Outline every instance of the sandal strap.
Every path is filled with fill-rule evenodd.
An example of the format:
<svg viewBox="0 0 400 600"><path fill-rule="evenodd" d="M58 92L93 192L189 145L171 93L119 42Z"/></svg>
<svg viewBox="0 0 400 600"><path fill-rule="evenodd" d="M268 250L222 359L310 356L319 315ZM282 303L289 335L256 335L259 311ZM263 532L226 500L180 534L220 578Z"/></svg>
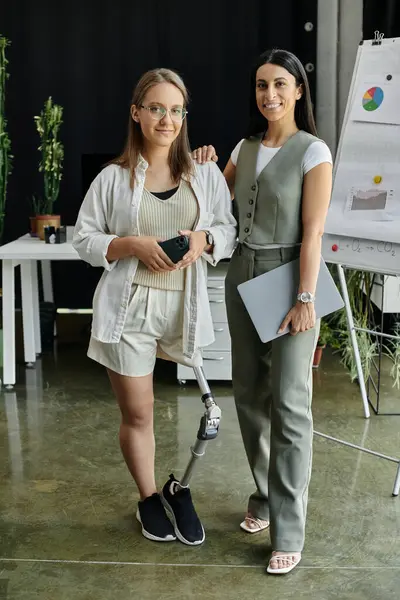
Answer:
<svg viewBox="0 0 400 600"><path fill-rule="evenodd" d="M269 521L260 519L251 515L247 515L245 518L246 523L249 524L254 524L258 527L261 528L266 526L265 523L268 523L269 525Z"/></svg>
<svg viewBox="0 0 400 600"><path fill-rule="evenodd" d="M288 566L296 565L301 559L301 555L297 557L297 560L292 560L291 555L289 554L276 554L272 556L269 562L270 563L275 559L285 559L289 564Z"/></svg>

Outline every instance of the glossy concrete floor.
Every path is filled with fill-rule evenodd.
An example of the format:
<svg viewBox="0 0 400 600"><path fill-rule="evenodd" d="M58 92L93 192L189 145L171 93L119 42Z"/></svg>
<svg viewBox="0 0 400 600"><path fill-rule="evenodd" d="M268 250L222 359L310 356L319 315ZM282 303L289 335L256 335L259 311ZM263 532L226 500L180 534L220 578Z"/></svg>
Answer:
<svg viewBox="0 0 400 600"><path fill-rule="evenodd" d="M59 349L57 357L48 356L37 362L36 370L19 369L17 387L1 394L0 427L1 518L0 523L0 599L47 600L203 599L233 599L398 600L400 596L400 498L391 497L397 465L315 436L313 477L311 482L306 548L301 566L287 577L270 577L264 571L270 547L268 532L251 537L238 529L253 484L242 448L230 385L212 385L224 415L219 438L210 444L192 483L192 490L208 536L203 547L189 548L178 542L164 545L150 542L141 536L134 515L138 496L119 453L117 432L119 417L105 372L86 358L84 346ZM315 430L400 458L400 416L374 416L365 421L358 388L352 384L336 357L327 354L314 377L314 412ZM196 384L179 387L174 378L174 367L163 364L157 370L156 400L157 478L161 486L171 471L181 476L189 457L189 446L194 440L202 408ZM382 409L400 410L400 393L384 380Z"/></svg>

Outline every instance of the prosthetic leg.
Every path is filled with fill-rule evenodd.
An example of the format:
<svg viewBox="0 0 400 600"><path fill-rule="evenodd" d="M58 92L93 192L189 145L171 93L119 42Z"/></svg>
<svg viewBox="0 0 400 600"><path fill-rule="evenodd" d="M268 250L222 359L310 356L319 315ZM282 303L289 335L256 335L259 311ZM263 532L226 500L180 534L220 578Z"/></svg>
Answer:
<svg viewBox="0 0 400 600"><path fill-rule="evenodd" d="M201 418L196 440L191 449L191 457L181 480L179 481L171 474L169 479L164 486L161 493L162 502L171 515L176 537L182 542L189 545L199 545L204 541L205 537L204 529L197 515L193 504L189 487L189 482L193 474L197 460L204 456L208 441L217 438L221 416L221 411L215 402L201 366L196 368L194 370L202 395L202 399L206 410Z"/></svg>
<svg viewBox="0 0 400 600"><path fill-rule="evenodd" d="M196 367L194 370L199 387L202 394L201 398L205 406L205 411L201 419L195 443L191 448L191 457L179 485L182 488L187 487L192 476L195 466L197 460L204 456L208 441L217 438L221 416L221 411L214 399L203 371L203 367Z"/></svg>

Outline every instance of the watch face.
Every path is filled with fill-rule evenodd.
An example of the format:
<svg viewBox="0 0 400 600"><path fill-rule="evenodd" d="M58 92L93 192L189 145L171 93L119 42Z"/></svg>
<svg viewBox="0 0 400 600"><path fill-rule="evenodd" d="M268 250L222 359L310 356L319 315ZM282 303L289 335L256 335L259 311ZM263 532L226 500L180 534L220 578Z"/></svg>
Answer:
<svg viewBox="0 0 400 600"><path fill-rule="evenodd" d="M304 303L306 303L311 302L313 298L312 299L312 294L308 292L302 292L300 295L300 301Z"/></svg>

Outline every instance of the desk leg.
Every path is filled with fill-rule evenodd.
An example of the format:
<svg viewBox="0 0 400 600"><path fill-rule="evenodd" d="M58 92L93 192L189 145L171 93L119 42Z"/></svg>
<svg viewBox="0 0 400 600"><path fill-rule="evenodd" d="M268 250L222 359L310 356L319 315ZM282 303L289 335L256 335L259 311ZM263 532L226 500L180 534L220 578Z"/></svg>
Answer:
<svg viewBox="0 0 400 600"><path fill-rule="evenodd" d="M42 280L43 290L43 298L45 302L49 302L54 303L54 298L52 278L51 264L51 260L42 260L41 263ZM56 321L54 327L54 336L58 335L57 334Z"/></svg>
<svg viewBox="0 0 400 600"><path fill-rule="evenodd" d="M21 282L22 304L23 330L25 363L29 366L33 366L36 361L35 326L35 319L33 303L33 286L32 282L33 274L32 275L33 266L36 265L35 261L25 260L21 262Z"/></svg>
<svg viewBox="0 0 400 600"><path fill-rule="evenodd" d="M2 291L3 295L3 384L11 389L16 382L16 362L15 339L15 273L14 271L15 265L13 260L3 259L2 263L3 287Z"/></svg>
<svg viewBox="0 0 400 600"><path fill-rule="evenodd" d="M34 318L34 328L35 346L36 354L40 355L42 350L41 345L40 319L39 302L38 275L38 265L37 261L32 261L32 299Z"/></svg>
<svg viewBox="0 0 400 600"><path fill-rule="evenodd" d="M54 301L53 288L52 281L51 264L51 260L42 260L41 263L42 276L43 290L43 298L45 302L49 302L53 303Z"/></svg>

